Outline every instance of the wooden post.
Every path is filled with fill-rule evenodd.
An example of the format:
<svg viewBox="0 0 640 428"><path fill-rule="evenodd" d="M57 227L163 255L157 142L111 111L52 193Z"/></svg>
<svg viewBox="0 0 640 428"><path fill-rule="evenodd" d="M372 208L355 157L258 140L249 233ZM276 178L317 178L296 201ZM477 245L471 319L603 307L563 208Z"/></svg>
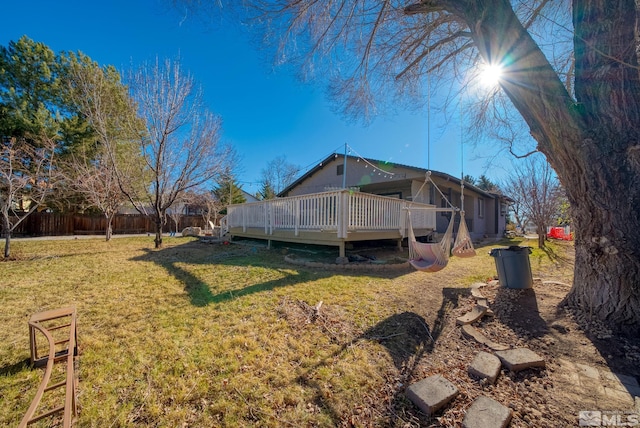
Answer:
<svg viewBox="0 0 640 428"><path fill-rule="evenodd" d="M344 190L339 193L339 204L338 211L339 209L338 228L338 238L345 239L347 238L349 218L349 190Z"/></svg>
<svg viewBox="0 0 640 428"><path fill-rule="evenodd" d="M242 219L242 224L243 232L246 232L246 206L242 206L244 207L241 207Z"/></svg>
<svg viewBox="0 0 640 428"><path fill-rule="evenodd" d="M269 223L270 225L269 216L269 204L263 204L263 213L264 231L265 235L269 234Z"/></svg>
<svg viewBox="0 0 640 428"><path fill-rule="evenodd" d="M273 219L274 213L273 204L271 201L267 203L268 226L269 224L269 235L273 235L273 231L274 217Z"/></svg>
<svg viewBox="0 0 640 428"><path fill-rule="evenodd" d="M339 244L339 257L341 258L345 258L346 256L345 246L345 242L343 241L342 240Z"/></svg>
<svg viewBox="0 0 640 428"><path fill-rule="evenodd" d="M301 201L299 199L295 201L294 216L294 222L295 220L294 228L294 232L295 236L299 236L300 213L300 205Z"/></svg>

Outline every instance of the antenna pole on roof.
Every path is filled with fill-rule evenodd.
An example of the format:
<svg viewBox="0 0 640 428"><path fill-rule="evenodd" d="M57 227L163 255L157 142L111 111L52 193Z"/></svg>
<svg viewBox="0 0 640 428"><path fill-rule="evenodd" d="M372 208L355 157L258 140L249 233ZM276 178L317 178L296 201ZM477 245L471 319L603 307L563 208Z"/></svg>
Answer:
<svg viewBox="0 0 640 428"><path fill-rule="evenodd" d="M430 170L430 126L431 94L431 80L430 73L428 73L427 77L428 89L427 87L428 92L427 107L428 112L427 117L427 169Z"/></svg>

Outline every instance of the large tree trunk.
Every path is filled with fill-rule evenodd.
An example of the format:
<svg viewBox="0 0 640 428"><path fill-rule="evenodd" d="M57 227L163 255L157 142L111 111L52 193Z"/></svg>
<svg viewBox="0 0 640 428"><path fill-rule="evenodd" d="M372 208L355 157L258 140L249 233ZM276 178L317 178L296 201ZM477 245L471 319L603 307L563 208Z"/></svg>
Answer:
<svg viewBox="0 0 640 428"><path fill-rule="evenodd" d="M605 321L617 331L633 335L640 334L640 218L636 212L640 202L640 81L638 71L636 29L637 13L635 0L621 0L614 2L603 0L574 0L573 7L575 34L574 40L576 65L576 95L584 121L583 136L573 154L577 165L560 165L557 169L564 179L572 209L575 226L576 256L574 283L567 299L570 305L586 314Z"/></svg>
<svg viewBox="0 0 640 428"><path fill-rule="evenodd" d="M637 212L640 201L640 85L636 52L636 0L573 0L575 35L575 101L570 95L538 47L516 17L508 0L495 0L488 8L486 2L474 0L443 0L460 16L466 20L482 57L488 63L501 63L506 73L500 85L528 124L541 152L545 154L565 188L572 208L575 234L576 259L573 286L566 301L579 312L606 322L614 331L632 334L640 334L640 217Z"/></svg>
<svg viewBox="0 0 640 428"><path fill-rule="evenodd" d="M637 213L639 187L638 174L620 166L627 163L623 154L602 161L590 171L585 172L590 175L583 180L573 180L572 186L581 185L579 201L575 200L575 189L568 193L572 196L574 231L576 256L573 286L566 300L575 309L587 315L604 321L617 331L631 335L640 333L638 319L640 312L640 295L639 291L640 277L640 218Z"/></svg>

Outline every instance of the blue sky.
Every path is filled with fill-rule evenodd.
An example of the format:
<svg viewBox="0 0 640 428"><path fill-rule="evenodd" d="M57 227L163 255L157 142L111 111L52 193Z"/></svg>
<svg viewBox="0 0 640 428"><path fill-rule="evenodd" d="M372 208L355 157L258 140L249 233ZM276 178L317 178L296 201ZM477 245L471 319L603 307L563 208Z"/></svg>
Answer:
<svg viewBox="0 0 640 428"><path fill-rule="evenodd" d="M233 144L241 158L239 180L244 190L256 193L261 171L270 160L282 155L291 163L307 169L334 151L342 153L346 142L358 156L436 170L459 176L463 165L464 173L477 177L483 173L497 181L505 172L494 165L487 172L485 162L470 145L463 146L464 165L461 161L461 126L454 120L447 124L442 113L431 112L431 137L427 137L427 112L396 112L376 117L368 126L347 121L333 111L322 86L300 83L288 68L274 69L269 62L265 61L240 26L225 24L203 25L202 19L182 14L161 0L145 0L93 2L66 0L62 2L41 1L7 2L3 6L4 19L0 32L0 44L4 45L25 35L36 41L44 43L55 51L81 51L102 65L112 64L122 71L157 58L180 58L183 65L203 88L208 107L223 118L223 139ZM428 155L428 139L431 148Z"/></svg>

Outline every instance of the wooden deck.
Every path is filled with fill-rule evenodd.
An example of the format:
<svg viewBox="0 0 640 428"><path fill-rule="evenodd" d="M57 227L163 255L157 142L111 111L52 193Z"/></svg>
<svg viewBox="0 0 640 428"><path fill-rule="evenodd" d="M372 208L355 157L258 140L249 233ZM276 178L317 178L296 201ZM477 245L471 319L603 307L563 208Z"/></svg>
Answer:
<svg viewBox="0 0 640 428"><path fill-rule="evenodd" d="M407 235L407 211L411 209L411 218L416 236L425 236L434 231L436 226L436 207L432 205L414 203L410 201L347 190L334 191L241 204L230 205L221 226L223 230L233 237L241 237L274 241L293 242L319 245L338 246L340 257L345 257L345 243L355 241L380 240L397 240L399 245Z"/></svg>

